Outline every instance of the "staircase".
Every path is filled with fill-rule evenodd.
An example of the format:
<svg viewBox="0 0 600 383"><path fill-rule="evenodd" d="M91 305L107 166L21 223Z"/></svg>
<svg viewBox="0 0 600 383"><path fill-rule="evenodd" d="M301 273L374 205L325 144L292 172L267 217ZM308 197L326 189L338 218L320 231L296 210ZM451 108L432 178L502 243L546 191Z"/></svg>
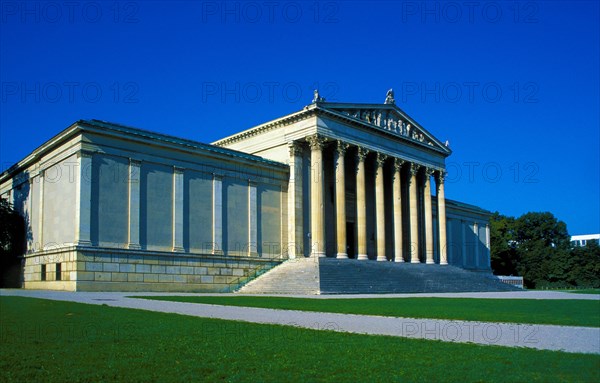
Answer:
<svg viewBox="0 0 600 383"><path fill-rule="evenodd" d="M380 293L417 293L464 292L517 291L521 289L500 281L491 274L466 270L453 266L367 261L359 261L352 259L318 258L299 258L286 261L242 287L238 292L252 294L357 294Z"/></svg>
<svg viewBox="0 0 600 383"><path fill-rule="evenodd" d="M319 267L318 258L298 258L288 260L251 281L237 291L240 293L251 294L293 294L310 295L319 294Z"/></svg>
<svg viewBox="0 0 600 383"><path fill-rule="evenodd" d="M432 265L420 264L366 261L358 261L351 259L321 258L319 263L320 285L320 294L327 294L401 293L472 292L503 291L514 291L520 289L501 282L491 274L471 271L448 265L443 266L436 264Z"/></svg>

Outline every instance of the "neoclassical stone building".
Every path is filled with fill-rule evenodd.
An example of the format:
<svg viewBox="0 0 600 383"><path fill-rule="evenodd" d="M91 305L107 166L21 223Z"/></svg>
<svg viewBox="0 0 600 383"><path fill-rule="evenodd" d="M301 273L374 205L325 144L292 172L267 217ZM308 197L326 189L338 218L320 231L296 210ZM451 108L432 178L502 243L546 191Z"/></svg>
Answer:
<svg viewBox="0 0 600 383"><path fill-rule="evenodd" d="M352 258L347 262L385 261L451 265L474 270L489 271L489 212L477 207L445 199L444 188L445 161L452 151L394 104L393 93L389 91L384 104L328 103L316 93L313 102L299 111L223 139L210 145L97 120L76 122L0 175L0 196L10 200L27 219L27 252L23 259L23 287L76 290L231 291L286 259L298 257L323 257Z"/></svg>

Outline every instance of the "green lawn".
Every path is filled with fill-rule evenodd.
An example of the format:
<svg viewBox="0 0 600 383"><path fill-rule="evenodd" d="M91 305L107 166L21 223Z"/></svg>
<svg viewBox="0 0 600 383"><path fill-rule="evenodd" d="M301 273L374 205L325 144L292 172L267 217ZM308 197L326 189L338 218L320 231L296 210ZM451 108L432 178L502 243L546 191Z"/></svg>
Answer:
<svg viewBox="0 0 600 383"><path fill-rule="evenodd" d="M435 341L340 333L208 319L128 309L17 297L0 297L0 382L163 382L196 381L219 382L317 382L398 381L407 382L444 381L467 382L600 382L600 356L514 348L447 343Z"/></svg>
<svg viewBox="0 0 600 383"><path fill-rule="evenodd" d="M211 304L270 308L292 310L360 314L400 317L446 319L498 322L566 325L575 326L600 327L600 301L580 300L544 300L498 299L450 298L421 298L325 299L248 296L149 296L141 297L136 295L136 298Z"/></svg>

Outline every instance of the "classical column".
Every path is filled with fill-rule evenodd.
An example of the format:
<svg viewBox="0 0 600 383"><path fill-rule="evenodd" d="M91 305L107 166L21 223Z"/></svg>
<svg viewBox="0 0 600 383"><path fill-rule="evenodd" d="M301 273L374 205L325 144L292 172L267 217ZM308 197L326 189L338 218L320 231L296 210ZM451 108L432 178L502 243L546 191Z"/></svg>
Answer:
<svg viewBox="0 0 600 383"><path fill-rule="evenodd" d="M394 262L404 262L403 255L402 230L402 207L401 184L401 170L404 160L396 158L394 160L393 189L393 198L394 232Z"/></svg>
<svg viewBox="0 0 600 383"><path fill-rule="evenodd" d="M358 146L357 159L356 195L357 217L357 233L358 247L357 260L368 260L367 249L366 211L366 199L365 164L365 160L368 153L367 149Z"/></svg>
<svg viewBox="0 0 600 383"><path fill-rule="evenodd" d="M141 161L132 159L130 159L129 162L129 220L128 249L141 249L140 240L140 185Z"/></svg>
<svg viewBox="0 0 600 383"><path fill-rule="evenodd" d="M489 224L486 224L485 228L486 232L486 261L488 269L490 266L491 268L491 261L490 252L491 248L490 237L490 228Z"/></svg>
<svg viewBox="0 0 600 383"><path fill-rule="evenodd" d="M91 245L91 213L92 183L91 177L92 171L92 153L82 151L77 152L78 178L76 200L76 244L87 246Z"/></svg>
<svg viewBox="0 0 600 383"><path fill-rule="evenodd" d="M463 220L461 220L462 234L462 266L465 267L467 266L467 252L466 233L468 224Z"/></svg>
<svg viewBox="0 0 600 383"><path fill-rule="evenodd" d="M39 242L39 246L36 246L36 250L44 250L44 232L43 228L44 218L44 193L45 173L45 169L40 169L39 174L39 196L38 219L38 235L37 239Z"/></svg>
<svg viewBox="0 0 600 383"><path fill-rule="evenodd" d="M173 251L178 252L184 252L183 239L183 230L184 194L183 190L184 186L184 169L178 167L174 167L173 180Z"/></svg>
<svg viewBox="0 0 600 383"><path fill-rule="evenodd" d="M420 166L412 162L409 169L410 173L409 189L410 217L410 232L411 254L411 263L420 263L419 256L419 247L418 224L417 197L417 174Z"/></svg>
<svg viewBox="0 0 600 383"><path fill-rule="evenodd" d="M377 152L376 161L376 183L375 187L376 213L376 226L377 248L377 261L387 261L385 241L385 214L384 191L384 171L383 167L387 156Z"/></svg>
<svg viewBox="0 0 600 383"><path fill-rule="evenodd" d="M298 142L293 142L288 145L290 158L289 162L290 170L290 178L288 186L288 257L292 259L298 256L303 256L302 250L303 246L302 222L303 218L302 209L302 148Z"/></svg>
<svg viewBox="0 0 600 383"><path fill-rule="evenodd" d="M258 233L258 229L257 225L258 223L257 210L257 186L255 182L251 180L248 180L248 252L248 256L258 256L258 241L257 237Z"/></svg>
<svg viewBox="0 0 600 383"><path fill-rule="evenodd" d="M344 143L341 141L337 141L335 156L335 167L336 181L335 185L336 219L337 247L337 258L348 258L347 252L346 227L346 210L345 187L345 161L344 156L349 144Z"/></svg>
<svg viewBox="0 0 600 383"><path fill-rule="evenodd" d="M311 149L311 179L310 183L311 187L311 256L316 257L326 257L325 251L324 208L324 203L323 199L324 189L323 158L323 150L325 142L325 138L316 134L307 138Z"/></svg>
<svg viewBox="0 0 600 383"><path fill-rule="evenodd" d="M433 169L425 168L424 175L425 180L424 187L423 195L424 199L425 231L426 253L426 264L434 264L433 249L433 227L432 218L431 191L431 187L430 180L433 173Z"/></svg>
<svg viewBox="0 0 600 383"><path fill-rule="evenodd" d="M222 191L222 176L213 173L213 178L212 221L212 245L210 251L214 254L222 255L223 251L222 234L223 230L222 217L223 212L222 203L223 194Z"/></svg>
<svg viewBox="0 0 600 383"><path fill-rule="evenodd" d="M444 179L445 175L444 170L439 170L438 175L436 179L437 191L437 199L439 236L440 254L440 265L448 265L448 261L447 252L448 251L447 238L445 198L444 183Z"/></svg>
<svg viewBox="0 0 600 383"><path fill-rule="evenodd" d="M475 268L479 270L479 263L480 265L479 256L479 241L480 243L479 236L479 232L478 223L474 221L473 225L474 243L474 252Z"/></svg>

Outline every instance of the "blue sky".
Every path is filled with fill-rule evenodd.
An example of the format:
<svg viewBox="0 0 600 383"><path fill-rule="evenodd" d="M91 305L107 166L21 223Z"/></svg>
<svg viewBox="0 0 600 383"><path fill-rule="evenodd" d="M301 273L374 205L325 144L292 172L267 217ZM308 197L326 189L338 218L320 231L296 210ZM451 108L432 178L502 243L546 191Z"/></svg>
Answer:
<svg viewBox="0 0 600 383"><path fill-rule="evenodd" d="M600 233L599 25L600 11L598 1L481 1L473 2L369 1L199 1L195 2L123 1L22 2L0 1L0 160L2 171L76 120L95 118L208 142L298 110L311 101L314 87L331 102L383 102L387 89L394 88L398 105L442 141L449 140L453 153L448 159L447 197L515 216L531 211L549 211L567 223L570 234Z"/></svg>

